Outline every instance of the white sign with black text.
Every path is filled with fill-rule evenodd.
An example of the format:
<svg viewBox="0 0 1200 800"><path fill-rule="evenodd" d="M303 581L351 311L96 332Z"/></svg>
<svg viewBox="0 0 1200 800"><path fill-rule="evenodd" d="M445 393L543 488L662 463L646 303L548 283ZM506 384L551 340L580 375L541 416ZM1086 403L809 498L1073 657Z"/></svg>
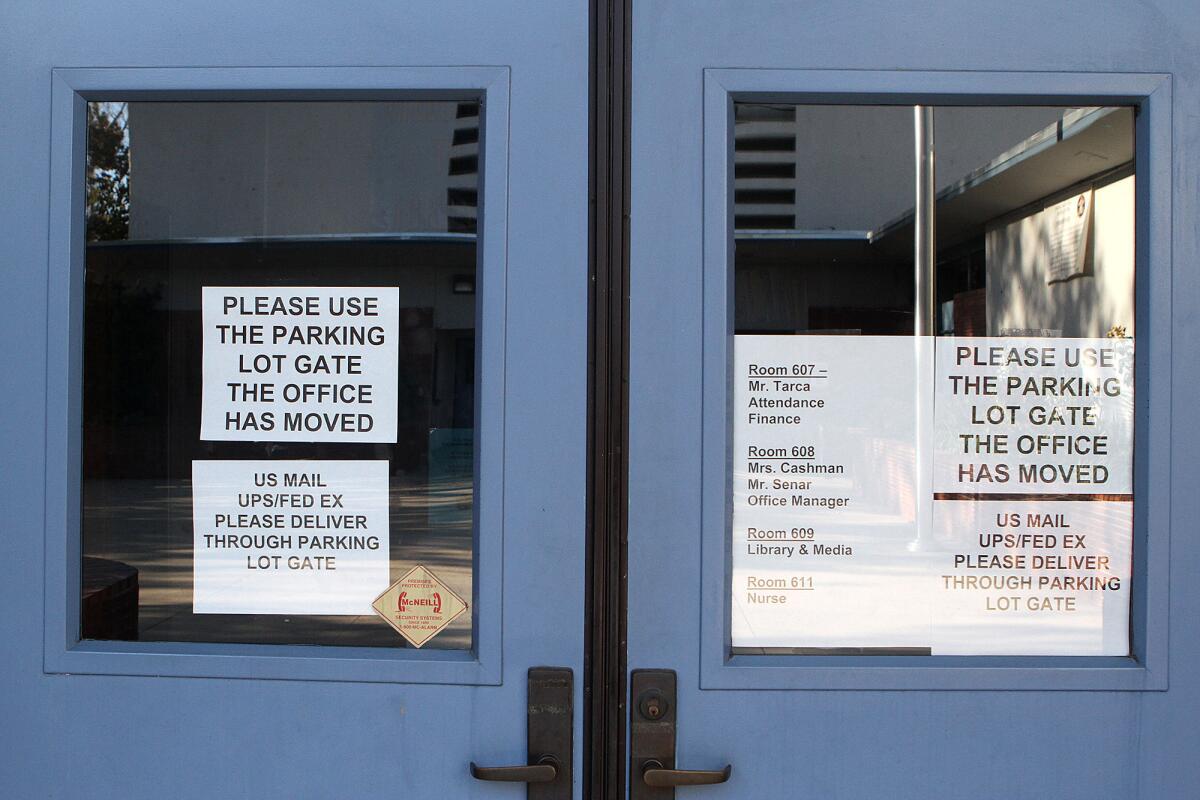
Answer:
<svg viewBox="0 0 1200 800"><path fill-rule="evenodd" d="M371 603L389 585L389 482L387 461L315 461L302 460L252 461L192 461L194 546L194 614L275 614L364 615L373 613Z"/></svg>
<svg viewBox="0 0 1200 800"><path fill-rule="evenodd" d="M732 422L732 645L739 648L848 649L959 655L1126 655L1129 651L1129 612L1132 554L1133 340L1113 339L740 335L735 337Z"/></svg>
<svg viewBox="0 0 1200 800"><path fill-rule="evenodd" d="M202 287L203 330L201 439L210 441L395 442L397 438L397 409L399 290L394 287Z"/></svg>
<svg viewBox="0 0 1200 800"><path fill-rule="evenodd" d="M929 640L928 567L910 548L919 539L916 446L920 418L927 415L916 390L919 372L933 361L927 340L880 336L787 336L743 335L735 336L732 459L732 639L734 647L926 647Z"/></svg>
<svg viewBox="0 0 1200 800"><path fill-rule="evenodd" d="M1133 404L1133 343L1132 339L1012 338L939 338L937 346L935 493L1126 494L1132 492Z"/></svg>

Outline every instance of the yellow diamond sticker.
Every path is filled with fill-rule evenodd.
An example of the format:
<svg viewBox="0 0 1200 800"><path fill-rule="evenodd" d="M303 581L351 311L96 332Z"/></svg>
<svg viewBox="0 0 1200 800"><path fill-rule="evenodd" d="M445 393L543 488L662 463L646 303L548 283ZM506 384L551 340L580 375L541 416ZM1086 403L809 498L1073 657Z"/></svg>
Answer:
<svg viewBox="0 0 1200 800"><path fill-rule="evenodd" d="M373 609L411 644L418 649L432 639L468 608L467 603L443 583L431 572L419 564L394 583L372 602Z"/></svg>

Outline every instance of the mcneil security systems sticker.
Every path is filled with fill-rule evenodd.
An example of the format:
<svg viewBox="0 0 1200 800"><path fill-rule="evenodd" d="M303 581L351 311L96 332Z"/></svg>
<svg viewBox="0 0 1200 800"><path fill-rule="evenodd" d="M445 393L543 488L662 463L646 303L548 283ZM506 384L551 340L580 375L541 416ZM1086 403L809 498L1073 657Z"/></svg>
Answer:
<svg viewBox="0 0 1200 800"><path fill-rule="evenodd" d="M418 565L394 583L375 599L371 607L414 647L419 648L435 637L468 608L468 604L422 565Z"/></svg>

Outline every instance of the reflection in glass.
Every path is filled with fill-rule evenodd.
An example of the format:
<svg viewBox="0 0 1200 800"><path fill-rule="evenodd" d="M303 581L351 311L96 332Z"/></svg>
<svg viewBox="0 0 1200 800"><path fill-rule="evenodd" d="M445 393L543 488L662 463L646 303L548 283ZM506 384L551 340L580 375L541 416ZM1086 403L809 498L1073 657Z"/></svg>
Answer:
<svg viewBox="0 0 1200 800"><path fill-rule="evenodd" d="M939 333L999 335L1021 331L1066 336L1103 336L1113 329L1133 336L1133 117L1131 108L939 107L935 110L937 267L935 283ZM913 209L914 203L913 112L910 106L802 106L744 102L735 105L734 222L736 242L736 329L738 333L833 332L906 335L913 331ZM1037 288L1033 279L1034 261L1047 256L1049 231L1045 214L1057 204L1088 192L1095 195L1089 235L1079 268Z"/></svg>
<svg viewBox="0 0 1200 800"><path fill-rule="evenodd" d="M192 461L196 460L387 460L391 581L422 564L469 603L472 597L479 112L475 102L109 103L88 104L87 231L83 426L82 638L404 647L398 634L366 606L360 616L193 614ZM203 286L384 286L400 288L397 438L395 444L201 441L201 290ZM472 646L472 613L465 613L425 647L465 649Z"/></svg>
<svg viewBox="0 0 1200 800"><path fill-rule="evenodd" d="M1135 172L1133 109L1126 107L937 107L932 110L932 173L917 159L918 121L929 117L911 106L828 106L737 102L734 117L734 351L731 363L733 638L736 652L936 654L1127 654L1132 498ZM976 534L1001 531L1009 520L1087 529L1096 559L1078 567L1059 544L988 545ZM976 576L1045 579L1059 594L1032 598L1056 608L1033 623L1028 603L1006 616L972 581ZM934 235L923 239L914 229L919 181L932 184ZM918 284L933 284L932 338L915 338ZM1025 557L1024 565L972 571L995 553ZM1007 399L979 388L984 380L1018 380ZM810 505L822 499L847 503L838 513ZM1038 363L1003 362L1012 347ZM946 591L930 578L943 575L966 592ZM1012 479L992 479L997 464L1013 469ZM933 257L916 264L918 237ZM1038 450L1016 452L1021 434ZM985 437L993 432L1011 436L1002 445Z"/></svg>

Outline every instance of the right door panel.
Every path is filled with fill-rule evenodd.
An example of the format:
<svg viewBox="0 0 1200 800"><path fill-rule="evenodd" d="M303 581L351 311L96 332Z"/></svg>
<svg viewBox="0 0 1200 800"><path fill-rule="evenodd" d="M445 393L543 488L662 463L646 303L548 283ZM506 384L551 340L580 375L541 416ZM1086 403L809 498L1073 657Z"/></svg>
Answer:
<svg viewBox="0 0 1200 800"><path fill-rule="evenodd" d="M855 2L817 18L767 3L707 3L703 13L634 9L630 357L629 668L678 671L676 769L734 770L727 784L678 790L710 797L1040 797L1189 797L1200 776L1182 741L1200 696L1195 645L1180 626L1200 605L1188 578L1200 564L1200 551L1173 520L1193 518L1195 469L1173 457L1200 444L1191 430L1171 429L1171 405L1198 384L1196 367L1172 358L1171 342L1187 341L1199 281L1173 269L1173 260L1196 249L1193 226L1170 224L1195 214L1194 199L1176 190L1196 174L1195 133L1173 130L1172 108L1193 91L1196 76L1171 70L1171 48L1138 48L1150 25L1113 13L1050 21L1018 2L979 20L951 6L931 16ZM1196 26L1200 16L1188 9L1153 25ZM630 783L644 781L635 754Z"/></svg>

